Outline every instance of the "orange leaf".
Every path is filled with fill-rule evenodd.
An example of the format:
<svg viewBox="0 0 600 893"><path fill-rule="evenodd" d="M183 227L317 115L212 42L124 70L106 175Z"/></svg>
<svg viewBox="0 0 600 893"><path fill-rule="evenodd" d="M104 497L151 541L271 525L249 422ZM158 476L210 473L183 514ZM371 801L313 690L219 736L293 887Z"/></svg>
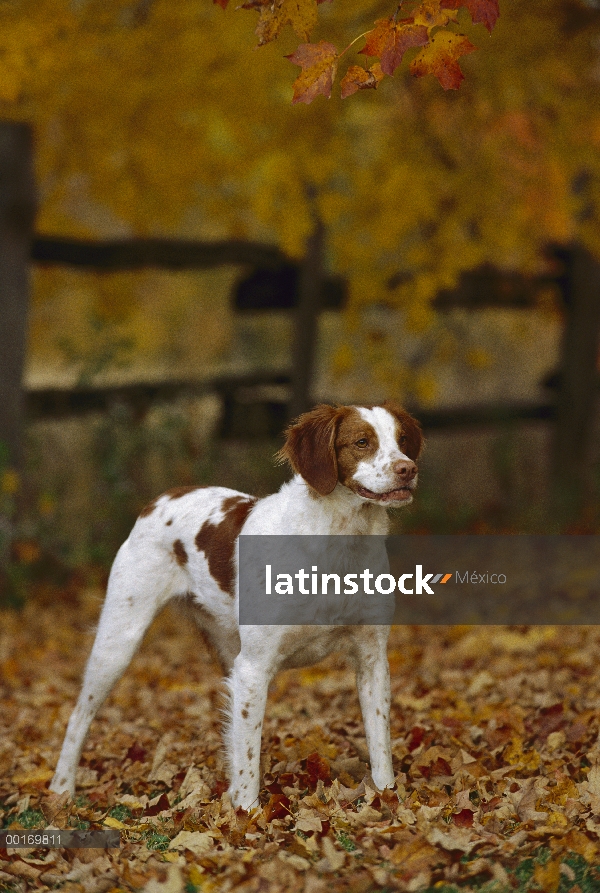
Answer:
<svg viewBox="0 0 600 893"><path fill-rule="evenodd" d="M418 46L424 46L428 40L428 32L425 26L415 24L412 18L395 21L393 16L389 18L378 20L374 29L366 35L366 43L361 53L379 58L381 62L381 69L384 74L391 75L400 64L407 49Z"/></svg>
<svg viewBox="0 0 600 893"><path fill-rule="evenodd" d="M336 46L321 40L319 44L301 44L294 53L286 57L294 64L298 65L302 68L302 72L294 83L293 103L303 102L308 104L318 95L323 95L330 99L333 82L337 70L338 52Z"/></svg>
<svg viewBox="0 0 600 893"><path fill-rule="evenodd" d="M430 43L420 51L411 64L410 71L415 77L421 77L427 74L435 74L444 90L458 89L464 77L457 60L462 56L472 52L476 49L466 36L447 31L442 31L434 35Z"/></svg>
<svg viewBox="0 0 600 893"><path fill-rule="evenodd" d="M354 65L349 67L341 83L341 94L342 98L346 98L359 90L368 89L376 89L384 76L379 63L376 63L367 70L359 66Z"/></svg>
<svg viewBox="0 0 600 893"><path fill-rule="evenodd" d="M453 9L457 9L463 5L469 10L472 19L474 23L480 23L484 24L488 31L491 32L499 16L499 5L498 0L442 0L443 7Z"/></svg>

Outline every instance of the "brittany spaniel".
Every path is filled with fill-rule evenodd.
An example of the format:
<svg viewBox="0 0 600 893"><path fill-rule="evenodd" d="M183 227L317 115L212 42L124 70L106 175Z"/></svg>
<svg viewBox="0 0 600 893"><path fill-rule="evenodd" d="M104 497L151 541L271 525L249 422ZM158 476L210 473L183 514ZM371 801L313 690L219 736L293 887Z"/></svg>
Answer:
<svg viewBox="0 0 600 893"><path fill-rule="evenodd" d="M198 622L213 643L227 677L230 699L226 745L233 805L248 809L258 803L261 734L269 683L278 669L310 665L333 651L344 651L356 670L358 693L364 722L373 782L381 789L394 786L389 727L390 687L387 645L389 626L239 626L234 546L240 534L348 534L385 535L388 530L387 507L410 504L417 481L417 460L423 443L419 424L398 405L387 403L382 406L317 406L290 426L278 458L290 464L295 476L274 494L261 500L223 487L177 488L162 495L143 510L131 533L119 551L111 571L107 593L79 699L71 717L50 790L73 794L80 755L92 718L130 662L154 616L174 596L188 595Z"/></svg>

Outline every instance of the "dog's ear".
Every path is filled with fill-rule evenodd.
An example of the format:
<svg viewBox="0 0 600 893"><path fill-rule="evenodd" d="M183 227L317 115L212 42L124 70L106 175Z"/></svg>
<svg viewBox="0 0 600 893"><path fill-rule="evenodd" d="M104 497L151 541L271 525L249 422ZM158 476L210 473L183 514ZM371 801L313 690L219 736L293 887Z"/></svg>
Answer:
<svg viewBox="0 0 600 893"><path fill-rule="evenodd" d="M406 443L402 448L405 453L411 460L416 461L419 457L424 444L424 440L419 422L398 404L392 401L386 401L382 407L392 414L397 420L401 428L402 434L407 438Z"/></svg>
<svg viewBox="0 0 600 893"><path fill-rule="evenodd" d="M335 440L338 424L342 414L339 408L323 404L302 415L290 425L286 431L286 442L276 456L280 462L288 462L294 471L300 475L319 495L327 495L333 491L338 481L338 472L335 448Z"/></svg>

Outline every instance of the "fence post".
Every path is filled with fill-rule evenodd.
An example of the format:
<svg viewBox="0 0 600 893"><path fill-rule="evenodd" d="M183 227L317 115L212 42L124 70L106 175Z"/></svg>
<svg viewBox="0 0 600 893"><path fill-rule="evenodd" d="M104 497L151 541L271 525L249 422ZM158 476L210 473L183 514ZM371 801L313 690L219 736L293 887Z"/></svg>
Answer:
<svg viewBox="0 0 600 893"><path fill-rule="evenodd" d="M24 403L23 378L26 344L29 295L29 271L31 244L36 205L33 159L33 143L31 130L27 125L13 122L0 122L0 444L11 468L20 468L23 455Z"/></svg>
<svg viewBox="0 0 600 893"><path fill-rule="evenodd" d="M565 520L576 516L582 504L589 472L591 437L594 426L598 394L598 353L600 329L600 263L589 251L577 244L572 251L566 294L566 316L561 353L560 381L557 399L557 410L551 464L551 491L554 495L554 507Z"/></svg>
<svg viewBox="0 0 600 893"><path fill-rule="evenodd" d="M292 391L289 412L292 419L311 407L311 387L314 371L318 332L318 323L322 300L325 230L323 223L317 219L312 232L307 241L306 253L301 266L298 304L295 315L294 336L292 351Z"/></svg>

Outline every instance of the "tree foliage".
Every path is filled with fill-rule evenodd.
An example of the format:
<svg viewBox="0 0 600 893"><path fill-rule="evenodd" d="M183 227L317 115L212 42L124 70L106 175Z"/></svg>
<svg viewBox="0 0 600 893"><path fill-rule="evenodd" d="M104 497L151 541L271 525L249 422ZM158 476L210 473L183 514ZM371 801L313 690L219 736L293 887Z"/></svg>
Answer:
<svg viewBox="0 0 600 893"><path fill-rule="evenodd" d="M293 102L309 103L318 95L330 97L340 60L358 40L366 39L361 55L379 60L368 69L354 65L349 67L342 81L341 97L345 98L358 90L376 88L384 75L392 75L400 65L407 50L418 46L421 50L409 68L415 77L434 74L444 89L458 89L463 78L458 59L476 49L465 36L456 33L448 27L457 21L457 10L462 7L467 8L474 23L482 23L491 32L499 15L498 0L426 0L408 3L406 11L401 0L392 14L375 22L375 28L354 38L340 53L336 46L325 41L301 44L288 58L303 69L295 83ZM248 0L241 8L258 10L260 16L256 31L260 46L275 39L286 25L290 25L300 38L307 40L317 23L317 8L324 0ZM225 9L230 0L213 0Z"/></svg>
<svg viewBox="0 0 600 893"><path fill-rule="evenodd" d="M409 385L424 395L429 391L417 360L409 383L385 349L389 333L380 326L372 339L363 311L374 304L403 307L409 326L422 329L431 318L430 301L440 288L452 286L461 272L485 261L511 268L538 270L541 248L550 241L580 240L599 255L600 115L592 100L597 90L600 13L580 0L506 0L492 38L479 51L460 57L466 76L459 91L443 92L436 78L413 78L404 64L391 79L382 70L394 65L394 52L378 45L374 23L390 17L388 0L322 3L313 39L341 48L366 31L381 54L365 68L361 40L348 49L341 84L349 92L362 80L382 82L377 92L360 90L346 103L334 89L330 101L293 105L290 72L280 55L301 52L289 27L277 41L254 47L245 13L198 0L140 2L95 0L69 5L57 0L15 0L0 4L0 114L34 123L41 204L38 229L60 235L165 235L250 238L275 243L290 255L301 256L316 216L325 224L328 268L346 275L350 284L349 341L336 360L343 373L360 345L389 387ZM37 276L33 337L40 350L50 334L42 308L51 294L88 295L81 303L109 320L125 321L135 315L135 337L147 344L154 320L144 309L154 288L151 273L78 286L57 271ZM459 26L470 12L457 9ZM198 358L205 348L198 332Z"/></svg>

